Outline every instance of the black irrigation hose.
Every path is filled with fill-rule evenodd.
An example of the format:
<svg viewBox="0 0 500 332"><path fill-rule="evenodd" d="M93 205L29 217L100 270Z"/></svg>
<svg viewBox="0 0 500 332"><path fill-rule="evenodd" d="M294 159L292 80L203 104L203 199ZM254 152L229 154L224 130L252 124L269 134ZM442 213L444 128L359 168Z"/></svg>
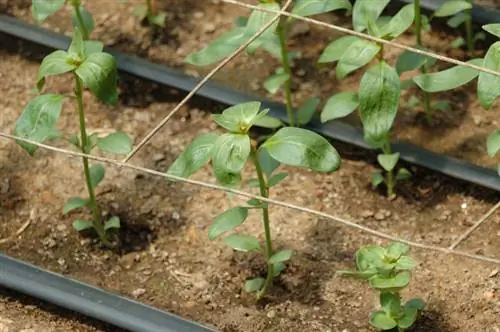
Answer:
<svg viewBox="0 0 500 332"><path fill-rule="evenodd" d="M127 330L137 332L207 332L214 331L196 323L126 298L74 280L64 276L44 270L30 264L9 257L0 253L0 285L5 287L83 314Z"/></svg>

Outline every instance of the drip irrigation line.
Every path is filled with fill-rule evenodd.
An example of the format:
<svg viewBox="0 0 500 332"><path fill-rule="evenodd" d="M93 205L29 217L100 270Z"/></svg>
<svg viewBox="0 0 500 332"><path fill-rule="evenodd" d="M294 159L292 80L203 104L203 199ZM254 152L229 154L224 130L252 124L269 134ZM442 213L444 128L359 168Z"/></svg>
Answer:
<svg viewBox="0 0 500 332"><path fill-rule="evenodd" d="M465 257L485 262L488 262L500 265L500 259L481 255L471 254L463 251L451 250L448 248L435 246L407 240L363 226L357 223L313 209L253 194L243 191L201 181L181 177L138 166L107 158L72 151L55 147L12 135L0 132L0 137L12 140L33 144L44 149L63 154L68 156L81 158L85 157L92 160L101 162L121 168L123 167L140 172L165 178L169 180L183 182L202 187L230 193L243 197L256 199L271 204L310 214L340 223L346 226L383 239L403 243L413 247Z"/></svg>
<svg viewBox="0 0 500 332"><path fill-rule="evenodd" d="M82 314L100 320L129 331L139 332L216 332L199 324L161 310L75 280L62 275L45 270L25 262L12 258L0 253L0 285L13 290Z"/></svg>

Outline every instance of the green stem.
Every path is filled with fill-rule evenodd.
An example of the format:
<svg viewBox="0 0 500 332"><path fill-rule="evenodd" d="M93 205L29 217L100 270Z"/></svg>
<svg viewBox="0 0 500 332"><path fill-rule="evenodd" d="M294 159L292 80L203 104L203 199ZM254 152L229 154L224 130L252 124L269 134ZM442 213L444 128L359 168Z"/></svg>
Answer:
<svg viewBox="0 0 500 332"><path fill-rule="evenodd" d="M289 61L289 55L287 50L286 41L286 17L282 17L279 22L277 29L278 34L280 42L281 56L282 64L285 72L288 76L288 78L284 84L284 87L286 99L286 106L289 122L289 124L292 128L295 124L295 120L293 108L291 87L292 79L292 72Z"/></svg>
<svg viewBox="0 0 500 332"><path fill-rule="evenodd" d="M414 0L415 23L417 46L423 47L422 38L422 26L421 15L420 0ZM427 92L422 90L421 92L424 103L424 110L426 119L429 124L432 122L432 111L430 103L430 97ZM424 74L428 71L424 64L420 69L421 73Z"/></svg>
<svg viewBox="0 0 500 332"><path fill-rule="evenodd" d="M91 180L89 164L89 161L87 157L82 157L85 179L89 196L89 206L92 211L93 219L93 226L104 245L111 247L111 243L107 240L106 232L102 223L100 211L96 201L94 190ZM75 93L77 101L80 128L81 144L81 151L84 153L88 153L88 137L86 131L84 108L83 101L83 84L80 78L74 73L75 81Z"/></svg>
<svg viewBox="0 0 500 332"><path fill-rule="evenodd" d="M387 196L391 198L394 194L394 190L395 184L394 174L393 170L387 172L386 178ZM388 139L387 142L382 149L384 154L392 154L392 150L391 147L390 142Z"/></svg>
<svg viewBox="0 0 500 332"><path fill-rule="evenodd" d="M469 52L473 52L474 50L474 45L472 24L472 20L471 9L467 9L466 12L466 19L465 23L466 31L467 44L467 48ZM473 4L473 0L468 0L468 1L471 5Z"/></svg>
<svg viewBox="0 0 500 332"><path fill-rule="evenodd" d="M152 0L146 0L147 16L148 23L151 29L155 28L154 27L154 25L152 22L153 11Z"/></svg>
<svg viewBox="0 0 500 332"><path fill-rule="evenodd" d="M83 40L88 40L89 38L89 33L85 25L83 18L79 9L80 7L80 3L79 1L75 1L72 3L75 15L76 18L81 31Z"/></svg>
<svg viewBox="0 0 500 332"><path fill-rule="evenodd" d="M265 251L265 256L267 264L267 276L263 286L257 293L257 299L264 297L272 283L274 276L274 269L273 265L269 263L269 261L273 254L272 242L270 226L269 211L267 203L262 209L263 224L264 228L265 236L265 242L266 246ZM252 148L251 156L257 172L259 182L260 194L262 197L269 198L269 192L266 180L263 173L261 165L258 158L256 149Z"/></svg>

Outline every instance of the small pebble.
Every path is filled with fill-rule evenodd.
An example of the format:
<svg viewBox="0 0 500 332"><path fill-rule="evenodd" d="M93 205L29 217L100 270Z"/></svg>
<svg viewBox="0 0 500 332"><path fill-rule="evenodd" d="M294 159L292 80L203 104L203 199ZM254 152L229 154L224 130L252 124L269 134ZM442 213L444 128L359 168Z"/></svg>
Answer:
<svg viewBox="0 0 500 332"><path fill-rule="evenodd" d="M142 288L139 288L137 289L133 291L132 291L131 295L135 297L138 297L146 293L146 289Z"/></svg>
<svg viewBox="0 0 500 332"><path fill-rule="evenodd" d="M493 270L488 276L489 278L493 278L497 276L499 274L499 270L497 269Z"/></svg>
<svg viewBox="0 0 500 332"><path fill-rule="evenodd" d="M274 318L276 316L276 312L274 310L270 310L267 314L267 317L270 318Z"/></svg>

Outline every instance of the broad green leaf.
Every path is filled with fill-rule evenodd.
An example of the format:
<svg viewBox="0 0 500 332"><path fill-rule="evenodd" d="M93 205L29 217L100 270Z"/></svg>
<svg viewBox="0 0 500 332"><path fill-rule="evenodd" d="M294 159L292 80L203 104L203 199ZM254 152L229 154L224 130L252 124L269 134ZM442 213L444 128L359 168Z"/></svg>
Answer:
<svg viewBox="0 0 500 332"><path fill-rule="evenodd" d="M477 92L479 101L482 107L486 109L490 109L496 99L500 94L500 77L490 74L483 72L479 72ZM498 41L489 47L483 62L483 67L493 70L500 73L500 41Z"/></svg>
<svg viewBox="0 0 500 332"><path fill-rule="evenodd" d="M290 260L293 254L293 251L288 249L287 250L283 250L276 253L270 258L268 262L271 264L274 264L287 261Z"/></svg>
<svg viewBox="0 0 500 332"><path fill-rule="evenodd" d="M122 132L116 132L110 134L107 136L98 140L97 144L98 148L103 151L118 154L125 154L129 153L132 149L132 140L126 133Z"/></svg>
<svg viewBox="0 0 500 332"><path fill-rule="evenodd" d="M392 171L396 165L399 159L400 155L399 153L395 153L391 154L380 154L376 157L380 165L388 172Z"/></svg>
<svg viewBox="0 0 500 332"><path fill-rule="evenodd" d="M186 178L192 175L210 160L214 144L218 135L211 133L206 134L202 134L195 139L170 166L167 173L173 175Z"/></svg>
<svg viewBox="0 0 500 332"><path fill-rule="evenodd" d="M244 290L249 293L259 291L262 287L265 281L265 279L261 278L253 278L255 279L250 279L245 281Z"/></svg>
<svg viewBox="0 0 500 332"><path fill-rule="evenodd" d="M245 252L256 251L260 251L261 249L259 242L255 237L246 235L232 235L224 239L224 242L229 246L235 250Z"/></svg>
<svg viewBox="0 0 500 332"><path fill-rule="evenodd" d="M245 37L250 38L273 19L275 18L276 14L262 11L258 10L253 10L248 19L247 25L245 27ZM279 20L276 20L266 31L248 46L247 49L248 52L253 53L259 47L264 43L274 40L279 41L275 33L278 26ZM280 7L278 3L262 3L258 5L258 7L270 10L279 11ZM270 53L274 53L272 49Z"/></svg>
<svg viewBox="0 0 500 332"><path fill-rule="evenodd" d="M461 66L454 66L454 67L438 72L419 75L413 78L414 82L424 91L433 93L436 92L440 92L454 89L471 81L478 76L478 71L469 67ZM467 61L467 63L476 64L474 65L482 66L484 60L479 58Z"/></svg>
<svg viewBox="0 0 500 332"><path fill-rule="evenodd" d="M318 63L328 63L338 61L351 44L357 41L362 40L358 37L354 36L344 36L335 40L328 45L320 56Z"/></svg>
<svg viewBox="0 0 500 332"><path fill-rule="evenodd" d="M99 53L103 51L103 43L99 41L94 41L86 40L88 41L84 41L84 52L86 57L87 57L94 53Z"/></svg>
<svg viewBox="0 0 500 332"><path fill-rule="evenodd" d="M270 188L276 185L283 180L288 176L288 173L284 172L283 172L276 174L269 178L268 183L267 183L269 188Z"/></svg>
<svg viewBox="0 0 500 332"><path fill-rule="evenodd" d="M399 313L401 305L401 302L400 295L396 293L395 293L384 292L380 293L380 303L383 310L387 315L392 316L397 316Z"/></svg>
<svg viewBox="0 0 500 332"><path fill-rule="evenodd" d="M74 59L78 60L80 62L84 61L86 57L84 43L81 31L77 26L73 30L73 34L71 43L68 50L68 53L71 58Z"/></svg>
<svg viewBox="0 0 500 332"><path fill-rule="evenodd" d="M419 310L423 310L425 307L425 302L422 300L418 298L414 298L406 302L404 306L406 307L410 307L415 308Z"/></svg>
<svg viewBox="0 0 500 332"><path fill-rule="evenodd" d="M397 322L392 318L382 311L376 311L378 312L373 312L370 319L370 324L376 328L382 330L390 330L396 327L397 327Z"/></svg>
<svg viewBox="0 0 500 332"><path fill-rule="evenodd" d="M329 142L325 138L311 131L302 128L290 127L286 127L281 129L266 141L262 146L266 149L270 156L282 164L304 168L309 168L316 171L323 172L332 172L339 168L341 162L339 154Z"/></svg>
<svg viewBox="0 0 500 332"><path fill-rule="evenodd" d="M45 82L45 78L51 76L57 75L69 72L75 70L77 66L67 52L62 50L57 50L47 56L43 59L41 64L39 70L37 78L37 87L38 91L42 90Z"/></svg>
<svg viewBox="0 0 500 332"><path fill-rule="evenodd" d="M359 107L361 120L363 124L365 140L376 147L385 142L387 136L391 128L399 107L400 97L400 79L395 69L388 65L384 60L369 69L362 77L359 90L359 97L360 105Z"/></svg>
<svg viewBox="0 0 500 332"><path fill-rule="evenodd" d="M271 157L266 149L261 147L258 151L257 154L259 162L261 166L262 170L267 177L270 177L273 172L279 167L280 163Z"/></svg>
<svg viewBox="0 0 500 332"><path fill-rule="evenodd" d="M377 188L380 184L384 183L385 180L383 174L379 172L373 172L371 176L371 181L373 188Z"/></svg>
<svg viewBox="0 0 500 332"><path fill-rule="evenodd" d="M118 229L120 228L120 220L118 217L114 216L105 222L104 226L104 230L106 231L113 228Z"/></svg>
<svg viewBox="0 0 500 332"><path fill-rule="evenodd" d="M434 16L439 17L445 17L454 15L462 11L472 8L472 4L468 1L464 0L449 0L445 2L434 12Z"/></svg>
<svg viewBox="0 0 500 332"><path fill-rule="evenodd" d="M458 13L452 17L447 21L447 25L453 28L457 28L466 21L468 16L464 13L466 12L460 12Z"/></svg>
<svg viewBox="0 0 500 332"><path fill-rule="evenodd" d="M277 70L277 72L267 79L266 80L263 85L266 90L272 94L274 94L278 92L278 91L282 86L286 82L290 79L290 77L287 73L282 70Z"/></svg>
<svg viewBox="0 0 500 332"><path fill-rule="evenodd" d="M310 122L316 111L317 107L318 106L320 102L320 98L316 97L315 98L311 98L307 100L301 105L297 111L297 118L299 125L304 125Z"/></svg>
<svg viewBox="0 0 500 332"><path fill-rule="evenodd" d="M408 29L413 23L415 16L414 8L414 4L408 4L398 11L398 13L394 16L391 19L388 23L381 28L381 36L388 36L392 39L396 38Z"/></svg>
<svg viewBox="0 0 500 332"><path fill-rule="evenodd" d="M411 275L408 271L403 271L396 274L398 275L385 277L377 275L370 279L370 285L374 288L381 290L392 291L401 289L405 287L409 284Z"/></svg>
<svg viewBox="0 0 500 332"><path fill-rule="evenodd" d="M265 128L274 129L281 127L284 125L280 120L267 115L266 116L260 117L255 121L254 120L254 125L257 126Z"/></svg>
<svg viewBox="0 0 500 332"><path fill-rule="evenodd" d="M213 240L217 237L224 233L229 231L242 224L246 219L248 215L248 208L242 207L234 207L225 211L217 217L209 228L208 233L209 240Z"/></svg>
<svg viewBox="0 0 500 332"><path fill-rule="evenodd" d="M273 265L273 276L276 277L285 269L285 265L281 262L279 262L271 265Z"/></svg>
<svg viewBox="0 0 500 332"><path fill-rule="evenodd" d="M90 167L90 174L91 184L94 189L104 178L105 171L104 167L100 164L95 164Z"/></svg>
<svg viewBox="0 0 500 332"><path fill-rule="evenodd" d="M226 109L219 115L214 115L214 119L219 125L232 132L237 133L246 133L257 119L262 116L259 112L261 106L261 102L247 102L232 106Z"/></svg>
<svg viewBox="0 0 500 332"><path fill-rule="evenodd" d="M351 113L357 108L359 104L358 95L356 92L340 92L330 97L327 101L322 111L321 116L321 121L322 123L347 116Z"/></svg>
<svg viewBox="0 0 500 332"><path fill-rule="evenodd" d="M83 23L83 28L78 20L75 11L76 9L72 11L71 19L73 27L77 27L81 30L85 29L89 35L94 29L95 28L95 24L91 13L82 5L80 5L78 9L80 13Z"/></svg>
<svg viewBox="0 0 500 332"><path fill-rule="evenodd" d="M85 220L77 219L73 221L72 225L75 230L79 232L85 230L89 229L94 228L93 224L89 221Z"/></svg>
<svg viewBox="0 0 500 332"><path fill-rule="evenodd" d="M412 174L406 169L404 168L400 168L397 173L396 176L396 180L399 181L405 180L411 178Z"/></svg>
<svg viewBox="0 0 500 332"><path fill-rule="evenodd" d="M215 141L212 151L212 167L215 175L219 182L225 185L235 185L239 183L241 177L240 173L246 162L250 153L250 138L246 135L228 133L220 136Z"/></svg>
<svg viewBox="0 0 500 332"><path fill-rule="evenodd" d="M213 41L204 48L198 52L192 53L186 57L185 62L197 66L208 66L221 60L232 53L242 45L250 38L245 35L245 28L237 28L223 34L218 38Z"/></svg>
<svg viewBox="0 0 500 332"><path fill-rule="evenodd" d="M483 25L482 28L483 29L489 33L496 36L496 37L500 38L500 23L494 23L496 24L491 24Z"/></svg>
<svg viewBox="0 0 500 332"><path fill-rule="evenodd" d="M340 58L336 68L336 77L340 80L347 76L350 73L364 66L373 60L380 50L380 46L370 41L360 39L350 45Z"/></svg>
<svg viewBox="0 0 500 332"><path fill-rule="evenodd" d="M490 157L494 157L500 149L500 130L496 130L489 135L487 139L487 150L488 154Z"/></svg>
<svg viewBox="0 0 500 332"><path fill-rule="evenodd" d="M117 75L116 62L113 56L107 53L102 52L91 54L75 71L82 81L85 86L97 97L103 102L107 104L115 104L118 98L117 91Z"/></svg>
<svg viewBox="0 0 500 332"><path fill-rule="evenodd" d="M406 244L398 242L393 242L387 249L387 256L392 258L397 259L408 252L410 247Z"/></svg>
<svg viewBox="0 0 500 332"><path fill-rule="evenodd" d="M60 115L64 98L63 96L52 94L44 94L36 97L29 102L16 122L14 130L14 134L19 137L28 139L36 142L43 143L44 141L59 136L54 126ZM19 141L16 142L31 155L39 148L35 145Z"/></svg>
<svg viewBox="0 0 500 332"><path fill-rule="evenodd" d="M417 303L416 302L414 306L413 303L409 305L409 303L410 302L406 303L403 309L403 315L398 320L398 327L404 329L410 328L414 323L416 320L420 304L422 303ZM415 300L410 300L413 301Z"/></svg>
<svg viewBox="0 0 500 332"><path fill-rule="evenodd" d="M349 12L352 10L352 6L349 0L297 0L292 10L292 14L303 16L310 16L330 12L335 10L344 9Z"/></svg>
<svg viewBox="0 0 500 332"><path fill-rule="evenodd" d="M63 214L66 214L74 210L85 207L87 205L88 201L88 200L77 197L73 197L66 201L66 202L63 208Z"/></svg>
<svg viewBox="0 0 500 332"><path fill-rule="evenodd" d="M383 260L385 253L385 249L381 247L377 246L365 246L361 248L356 252L356 263L358 270L362 272L364 271L371 270L379 266Z"/></svg>
<svg viewBox="0 0 500 332"><path fill-rule="evenodd" d="M416 264L412 258L408 256L401 256L395 264L395 268L399 270L409 270L413 269L416 265Z"/></svg>
<svg viewBox="0 0 500 332"><path fill-rule="evenodd" d="M58 11L63 8L66 0L32 0L31 12L35 20L39 23L43 22L45 19Z"/></svg>
<svg viewBox="0 0 500 332"><path fill-rule="evenodd" d="M379 0L375 1L371 0L358 0L354 2L353 13L353 26L356 31L361 32L368 28L370 22L376 22L379 17L386 6L389 4L390 0Z"/></svg>

